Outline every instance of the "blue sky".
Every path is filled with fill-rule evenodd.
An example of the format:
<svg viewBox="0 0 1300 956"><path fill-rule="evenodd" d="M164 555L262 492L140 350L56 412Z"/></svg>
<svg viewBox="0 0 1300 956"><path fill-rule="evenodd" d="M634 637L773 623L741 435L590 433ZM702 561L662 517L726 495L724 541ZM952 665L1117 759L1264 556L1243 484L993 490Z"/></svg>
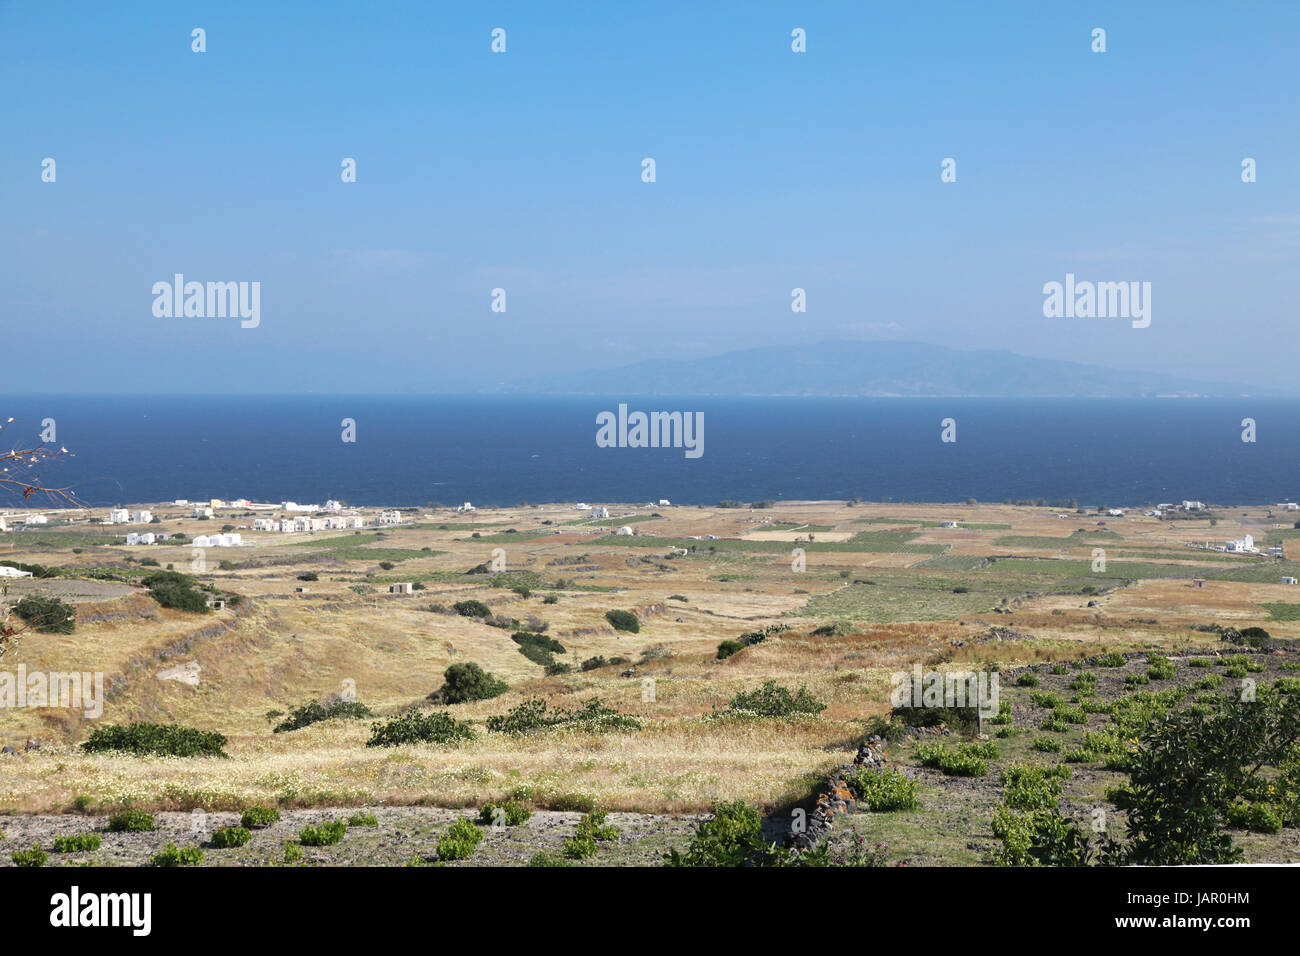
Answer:
<svg viewBox="0 0 1300 956"><path fill-rule="evenodd" d="M1295 80L1300 3L765 3L521 4L38 4L0 3L0 311L7 359L1 389L14 392L430 392L476 388L546 373L821 339L897 338L1283 386L1294 384L1296 259L1300 249L1300 143ZM1121 319L1044 319L1041 286L1070 272L1084 279L1152 282L1152 326L1138 331ZM194 280L261 282L261 325L251 330L228 318L155 318L151 286L179 272ZM791 288L807 289L808 313L790 312ZM342 158L357 159L357 183L340 182ZM957 183L939 182L944 157L957 159ZM807 30L807 53L790 52L792 28ZM1258 182L1241 183L1242 158L1257 160ZM490 292L506 288L508 312L490 312ZM207 53L191 53L192 28L206 29ZM494 27L506 29L507 53L490 52ZM1093 28L1106 29L1107 53L1090 51ZM642 158L656 159L657 182L641 182ZM44 157L56 159L57 182L40 181Z"/></svg>

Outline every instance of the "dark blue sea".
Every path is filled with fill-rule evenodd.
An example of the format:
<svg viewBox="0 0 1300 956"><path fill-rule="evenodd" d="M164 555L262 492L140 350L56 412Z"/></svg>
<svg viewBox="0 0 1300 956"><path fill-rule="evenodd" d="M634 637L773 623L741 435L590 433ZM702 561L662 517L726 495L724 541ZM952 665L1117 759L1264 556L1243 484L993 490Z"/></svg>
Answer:
<svg viewBox="0 0 1300 956"><path fill-rule="evenodd" d="M336 498L357 505L514 504L565 501L647 501L665 498L684 504L713 504L722 499L847 499L921 501L1077 500L1081 505L1135 505L1192 498L1220 504L1270 503L1300 497L1300 402L1293 400L1082 400L721 398L465 397L376 397L28 396L0 396L0 419L15 416L0 440L15 448L37 441L43 419L54 418L58 442L75 455L44 469L43 482L71 488L86 505L210 498L313 502ZM596 442L596 414L616 410L621 400L634 410L704 412L704 454L689 460L680 448L600 448ZM956 442L941 442L941 420L956 420ZM340 440L345 417L356 420L356 443ZM1242 442L1242 419L1256 420L1256 442Z"/></svg>

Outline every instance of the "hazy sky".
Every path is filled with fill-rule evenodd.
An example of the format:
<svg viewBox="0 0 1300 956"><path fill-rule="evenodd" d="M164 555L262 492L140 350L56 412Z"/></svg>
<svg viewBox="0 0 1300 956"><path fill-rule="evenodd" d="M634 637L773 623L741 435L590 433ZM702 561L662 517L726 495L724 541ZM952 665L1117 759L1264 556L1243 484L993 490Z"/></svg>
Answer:
<svg viewBox="0 0 1300 956"><path fill-rule="evenodd" d="M694 357L743 347L835 338L898 338L1276 385L1293 384L1300 219L1300 125L1297 120L1300 2L1272 2L718 3L432 3L0 3L0 307L6 391L437 391L654 357ZM1125 319L1044 319L1042 285L1070 272L1082 279L1151 281L1152 325L1134 330ZM189 280L261 282L261 325L245 330L235 318L155 318L151 286L180 272ZM791 313L791 288L807 289L808 312ZM356 159L357 183L340 182L343 158ZM957 182L939 181L944 158L957 160ZM506 289L507 312L490 311L492 289ZM1244 157L1256 159L1258 182L1241 182ZM792 29L806 30L807 53L791 52ZM193 27L205 29L207 52L191 52ZM495 27L506 29L506 53L490 51ZM657 182L642 182L642 158L655 159ZM1106 53L1091 52L1095 27L1106 29ZM41 181L44 158L56 160L56 182Z"/></svg>

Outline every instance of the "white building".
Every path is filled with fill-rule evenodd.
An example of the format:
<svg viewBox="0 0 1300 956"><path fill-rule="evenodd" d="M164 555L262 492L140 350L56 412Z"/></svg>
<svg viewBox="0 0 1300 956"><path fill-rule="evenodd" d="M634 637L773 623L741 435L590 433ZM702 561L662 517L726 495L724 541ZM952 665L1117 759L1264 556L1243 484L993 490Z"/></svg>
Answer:
<svg viewBox="0 0 1300 956"><path fill-rule="evenodd" d="M1186 500L1182 500L1181 505L1182 509L1186 511L1197 511L1205 509L1205 505L1202 501Z"/></svg>
<svg viewBox="0 0 1300 956"><path fill-rule="evenodd" d="M398 583L390 584L388 588L388 593L409 594L413 593L413 584L409 582Z"/></svg>
<svg viewBox="0 0 1300 956"><path fill-rule="evenodd" d="M607 507L601 507L593 512L593 516L598 519L607 519L611 516Z"/></svg>
<svg viewBox="0 0 1300 956"><path fill-rule="evenodd" d="M375 520L375 526L391 526L400 524L402 520L401 512L395 510L389 510L381 512Z"/></svg>
<svg viewBox="0 0 1300 956"><path fill-rule="evenodd" d="M146 524L151 522L153 517L152 512L148 510L140 510L135 513L134 518L134 522L138 524Z"/></svg>
<svg viewBox="0 0 1300 956"><path fill-rule="evenodd" d="M1300 503L1292 502L1281 503L1281 507L1285 510L1293 511L1300 510Z"/></svg>
<svg viewBox="0 0 1300 956"><path fill-rule="evenodd" d="M10 566L0 566L0 578L10 578L33 577L32 572L20 570Z"/></svg>
<svg viewBox="0 0 1300 956"><path fill-rule="evenodd" d="M192 512L192 517L197 518L211 518L213 515L213 508L209 505L195 505Z"/></svg>
<svg viewBox="0 0 1300 956"><path fill-rule="evenodd" d="M591 506L585 503L580 502L575 505L575 510L583 511L592 510Z"/></svg>
<svg viewBox="0 0 1300 956"><path fill-rule="evenodd" d="M659 507L671 507L671 502L667 499L659 499L658 504Z"/></svg>
<svg viewBox="0 0 1300 956"><path fill-rule="evenodd" d="M342 503L336 500L330 499L325 502L324 510L328 512L335 513L342 511L343 507Z"/></svg>
<svg viewBox="0 0 1300 956"><path fill-rule="evenodd" d="M255 518L253 524L253 530L258 531L270 531L275 530L276 522L271 519L263 518Z"/></svg>
<svg viewBox="0 0 1300 956"><path fill-rule="evenodd" d="M1241 539L1237 539L1227 542L1226 546L1226 550L1230 552L1251 553L1258 553L1254 545L1253 537L1249 534L1245 534Z"/></svg>
<svg viewBox="0 0 1300 956"><path fill-rule="evenodd" d="M44 525L48 523L47 517L43 515L34 514L26 517L25 522L26 525Z"/></svg>
<svg viewBox="0 0 1300 956"><path fill-rule="evenodd" d="M1123 517L1125 513L1124 509L1120 509L1112 508L1107 511L1108 516L1115 517Z"/></svg>
<svg viewBox="0 0 1300 956"><path fill-rule="evenodd" d="M189 505L189 499L174 499L174 506L185 506Z"/></svg>
<svg viewBox="0 0 1300 956"><path fill-rule="evenodd" d="M1288 585L1293 585L1297 584L1297 580L1295 577L1285 576L1281 578L1281 583ZM0 569L1 572L4 569Z"/></svg>
<svg viewBox="0 0 1300 956"><path fill-rule="evenodd" d="M108 522L112 524L129 523L131 518L130 512L124 508L115 508L110 510L108 517Z"/></svg>
<svg viewBox="0 0 1300 956"><path fill-rule="evenodd" d="M634 534L633 529L629 526L621 526L616 530L615 534L619 536L630 536Z"/></svg>

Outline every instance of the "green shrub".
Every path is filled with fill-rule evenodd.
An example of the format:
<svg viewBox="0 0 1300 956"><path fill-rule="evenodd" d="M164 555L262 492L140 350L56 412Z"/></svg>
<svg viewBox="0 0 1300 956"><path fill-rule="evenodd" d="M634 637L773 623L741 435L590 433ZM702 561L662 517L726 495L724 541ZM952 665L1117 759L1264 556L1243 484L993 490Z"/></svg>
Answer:
<svg viewBox="0 0 1300 956"><path fill-rule="evenodd" d="M347 820L348 827L377 827L379 822L376 816L370 813L360 812L350 815Z"/></svg>
<svg viewBox="0 0 1300 956"><path fill-rule="evenodd" d="M311 701L291 710L287 718L273 729L273 733L280 733L294 731L328 719L360 719L372 717L372 713L368 707L359 701L348 701L337 695L332 695L321 700Z"/></svg>
<svg viewBox="0 0 1300 956"><path fill-rule="evenodd" d="M1027 687L1035 687L1039 686L1039 680L1033 673L1026 673L1019 676L1016 681L1016 686Z"/></svg>
<svg viewBox="0 0 1300 956"><path fill-rule="evenodd" d="M451 664L444 672L444 686L433 695L446 704L456 704L493 698L502 694L508 689L506 683L485 671L477 664L472 662Z"/></svg>
<svg viewBox="0 0 1300 956"><path fill-rule="evenodd" d="M483 838L481 831L469 820L462 817L455 821L444 836L440 838L437 844L438 860L454 860L467 858L473 854L478 844Z"/></svg>
<svg viewBox="0 0 1300 956"><path fill-rule="evenodd" d="M43 867L48 860L48 856L39 845L34 845L30 851L19 851L11 853L11 861L18 867Z"/></svg>
<svg viewBox="0 0 1300 956"><path fill-rule="evenodd" d="M227 757L222 750L228 739L218 732L206 732L173 724L161 725L136 721L128 726L110 725L96 728L86 742L81 745L83 750L90 753L110 751L130 753L137 755L154 755L183 757L204 756Z"/></svg>
<svg viewBox="0 0 1300 956"><path fill-rule="evenodd" d="M457 602L453 605L453 610L458 614L462 616L484 618L490 618L492 613L489 607L481 601L471 599Z"/></svg>
<svg viewBox="0 0 1300 956"><path fill-rule="evenodd" d="M611 610L606 612L605 617L615 630L636 633L640 630L639 620L634 613L624 610Z"/></svg>
<svg viewBox="0 0 1300 956"><path fill-rule="evenodd" d="M168 842L162 850L151 858L151 865L159 867L188 866L201 864L204 856L203 850L198 847L192 847L178 848L173 842Z"/></svg>
<svg viewBox="0 0 1300 956"><path fill-rule="evenodd" d="M207 605L207 595L202 591L195 588L196 582L195 578L175 571L158 571L143 577L142 584L149 590L152 597L162 606L174 609L205 614L209 609Z"/></svg>
<svg viewBox="0 0 1300 956"><path fill-rule="evenodd" d="M716 654L716 659L725 659L744 649L747 645L735 640L728 639L719 643Z"/></svg>
<svg viewBox="0 0 1300 956"><path fill-rule="evenodd" d="M76 836L56 837L53 842L53 849L59 853L71 853L98 850L102 843L102 837L100 833L94 832L87 832Z"/></svg>
<svg viewBox="0 0 1300 956"><path fill-rule="evenodd" d="M544 851L539 851L530 858L528 865L530 867L567 867L572 865L569 861L560 856Z"/></svg>
<svg viewBox="0 0 1300 956"><path fill-rule="evenodd" d="M1146 676L1151 680L1166 680L1171 679L1175 676L1176 670L1175 665L1167 657L1157 654L1152 654L1147 656L1149 667Z"/></svg>
<svg viewBox="0 0 1300 956"><path fill-rule="evenodd" d="M617 839L619 832L617 828L605 824L608 811L594 810L581 817L574 836L566 840L563 846L563 854L570 859L581 859L593 856L598 852L598 842L607 842Z"/></svg>
<svg viewBox="0 0 1300 956"><path fill-rule="evenodd" d="M299 833L299 842L305 846L323 846L335 844L342 840L348 828L346 820L335 820L323 823L318 826L308 825L302 828Z"/></svg>
<svg viewBox="0 0 1300 956"><path fill-rule="evenodd" d="M1109 668L1116 668L1125 666L1127 662L1123 655L1117 652L1112 652L1097 658L1097 665Z"/></svg>
<svg viewBox="0 0 1300 956"><path fill-rule="evenodd" d="M786 718L798 715L815 715L827 708L825 703L813 697L806 687L801 686L794 692L770 679L754 691L736 693L725 714L771 718Z"/></svg>
<svg viewBox="0 0 1300 956"><path fill-rule="evenodd" d="M897 770L873 771L859 768L847 778L849 786L859 802L865 805L870 812L890 812L915 809L918 805L916 783Z"/></svg>
<svg viewBox="0 0 1300 956"><path fill-rule="evenodd" d="M248 829L259 829L268 827L280 820L281 816L278 809L261 806L254 806L244 811L241 817L241 826Z"/></svg>
<svg viewBox="0 0 1300 956"><path fill-rule="evenodd" d="M378 723L372 725L372 735L366 746L398 746L415 743L457 744L474 738L474 732L469 722L457 720L443 710L424 714L415 711L408 711L382 724Z"/></svg>
<svg viewBox="0 0 1300 956"><path fill-rule="evenodd" d="M1282 818L1275 809L1263 803L1238 803L1229 807L1226 814L1226 821L1229 826L1261 833L1279 833L1282 828Z"/></svg>
<svg viewBox="0 0 1300 956"><path fill-rule="evenodd" d="M989 760L997 758L998 752L992 742L980 744L963 743L952 749L941 743L921 743L917 745L917 754L923 766L939 769L945 774L953 776L985 776L989 771Z"/></svg>
<svg viewBox="0 0 1300 956"><path fill-rule="evenodd" d="M512 636L512 640L519 645L520 653L532 662L545 666L556 664L553 655L566 653L566 648L558 641L539 633L527 631L517 631Z"/></svg>
<svg viewBox="0 0 1300 956"><path fill-rule="evenodd" d="M672 849L665 856L665 865L673 867L807 866L827 864L827 852L825 843L818 850L801 853L767 842L762 830L762 820L758 810L740 800L715 804L712 818L697 824L692 840L685 853Z"/></svg>
<svg viewBox="0 0 1300 956"><path fill-rule="evenodd" d="M619 732L640 730L641 724L638 719L604 706L599 697L592 697L576 710L568 710L560 707L550 708L543 700L536 698L523 702L504 714L487 717L486 725L488 730L518 736L562 726L571 726L586 732Z"/></svg>
<svg viewBox="0 0 1300 956"><path fill-rule="evenodd" d="M233 848L245 845L251 840L252 835L250 830L242 826L231 826L218 829L213 832L211 840L212 846L219 849Z"/></svg>
<svg viewBox="0 0 1300 956"><path fill-rule="evenodd" d="M36 594L24 596L13 607L14 613L21 617L37 632L48 633L71 634L75 629L75 607L57 598Z"/></svg>
<svg viewBox="0 0 1300 956"><path fill-rule="evenodd" d="M527 821L531 816L531 810L518 801L510 800L499 803L487 803L480 809L479 818L483 824L496 826L517 826Z"/></svg>
<svg viewBox="0 0 1300 956"><path fill-rule="evenodd" d="M1051 753L1059 753L1063 750L1063 745L1060 739L1052 737L1038 737L1033 742L1033 747L1036 751Z"/></svg>
<svg viewBox="0 0 1300 956"><path fill-rule="evenodd" d="M156 829L154 815L142 810L126 810L114 814L109 817L106 828L110 832L139 832L152 831Z"/></svg>

